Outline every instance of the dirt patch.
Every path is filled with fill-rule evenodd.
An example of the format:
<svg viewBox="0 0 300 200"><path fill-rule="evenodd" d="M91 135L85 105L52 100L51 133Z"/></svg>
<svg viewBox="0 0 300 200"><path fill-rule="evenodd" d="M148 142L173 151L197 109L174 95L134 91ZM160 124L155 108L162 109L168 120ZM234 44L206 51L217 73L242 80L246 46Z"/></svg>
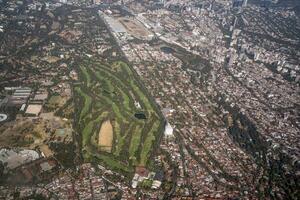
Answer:
<svg viewBox="0 0 300 200"><path fill-rule="evenodd" d="M111 123L108 119L107 121L103 122L100 129L98 140L98 144L101 149L102 150L107 152L111 152L113 139L113 128Z"/></svg>
<svg viewBox="0 0 300 200"><path fill-rule="evenodd" d="M46 157L50 157L53 156L53 153L48 146L48 145L43 144L39 146L41 152L43 152L43 153Z"/></svg>
<svg viewBox="0 0 300 200"><path fill-rule="evenodd" d="M16 147L18 146L27 147L34 142L29 135L32 135L32 133L34 129L34 125L31 120L17 120L15 121L6 123L0 126L0 147Z"/></svg>
<svg viewBox="0 0 300 200"><path fill-rule="evenodd" d="M81 37L82 33L81 31L69 30L66 30L62 31L59 35L60 37L66 41L71 44L72 43L79 39Z"/></svg>
<svg viewBox="0 0 300 200"><path fill-rule="evenodd" d="M42 60L48 62L46 63L52 64L57 62L61 59L59 57L53 56L49 56L42 58Z"/></svg>
<svg viewBox="0 0 300 200"><path fill-rule="evenodd" d="M126 28L129 33L135 37L139 38L140 39L145 39L149 38L152 34L144 27L144 25L137 21L132 19L124 18L119 18L119 22Z"/></svg>

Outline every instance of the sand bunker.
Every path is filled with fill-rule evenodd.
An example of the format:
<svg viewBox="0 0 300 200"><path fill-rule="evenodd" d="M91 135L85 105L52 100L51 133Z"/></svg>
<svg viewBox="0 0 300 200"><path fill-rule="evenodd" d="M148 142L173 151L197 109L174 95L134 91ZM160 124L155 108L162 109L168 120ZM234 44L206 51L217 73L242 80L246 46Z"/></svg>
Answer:
<svg viewBox="0 0 300 200"><path fill-rule="evenodd" d="M113 140L113 128L111 123L108 119L107 121L103 122L100 129L98 140L98 144L100 148L102 151L111 152Z"/></svg>

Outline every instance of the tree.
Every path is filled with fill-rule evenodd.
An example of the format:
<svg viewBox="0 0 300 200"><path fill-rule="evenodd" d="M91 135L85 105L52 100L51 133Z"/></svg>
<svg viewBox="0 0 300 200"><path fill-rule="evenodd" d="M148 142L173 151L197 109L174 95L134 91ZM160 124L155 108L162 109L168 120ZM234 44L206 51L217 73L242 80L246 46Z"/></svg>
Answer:
<svg viewBox="0 0 300 200"><path fill-rule="evenodd" d="M0 181L1 183L4 179L4 165L0 160Z"/></svg>

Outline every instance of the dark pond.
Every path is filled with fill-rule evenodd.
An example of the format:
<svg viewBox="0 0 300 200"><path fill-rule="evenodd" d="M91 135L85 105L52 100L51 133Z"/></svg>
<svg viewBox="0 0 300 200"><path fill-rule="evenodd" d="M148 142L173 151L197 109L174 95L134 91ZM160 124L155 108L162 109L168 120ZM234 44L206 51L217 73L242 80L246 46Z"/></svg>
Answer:
<svg viewBox="0 0 300 200"><path fill-rule="evenodd" d="M138 119L143 119L143 120L147 119L146 115L143 113L136 113L134 116Z"/></svg>

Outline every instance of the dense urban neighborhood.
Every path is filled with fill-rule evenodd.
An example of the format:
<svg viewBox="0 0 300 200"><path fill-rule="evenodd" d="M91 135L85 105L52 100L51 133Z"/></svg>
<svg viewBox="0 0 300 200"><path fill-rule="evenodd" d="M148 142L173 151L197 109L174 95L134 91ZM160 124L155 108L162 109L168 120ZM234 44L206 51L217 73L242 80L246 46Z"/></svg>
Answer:
<svg viewBox="0 0 300 200"><path fill-rule="evenodd" d="M294 0L74 0L0 0L0 199L104 199L196 199L298 199L300 195L300 42L300 2Z"/></svg>

